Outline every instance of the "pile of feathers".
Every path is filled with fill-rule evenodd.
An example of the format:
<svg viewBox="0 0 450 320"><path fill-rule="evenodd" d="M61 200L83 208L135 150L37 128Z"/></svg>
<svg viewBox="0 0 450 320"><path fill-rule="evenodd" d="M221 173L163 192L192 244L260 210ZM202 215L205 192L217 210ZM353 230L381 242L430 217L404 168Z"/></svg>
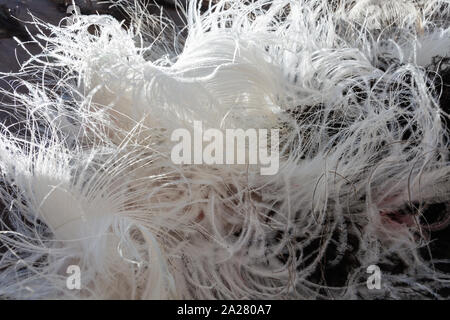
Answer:
<svg viewBox="0 0 450 320"><path fill-rule="evenodd" d="M41 32L27 40L41 46L41 54L31 54L18 73L2 73L1 78L9 79L10 88L2 90L1 109L10 116L0 123L0 202L4 207L0 215L0 297L10 299L407 299L412 298L441 299L450 296L450 107L450 0L228 0L173 2L183 27L161 14L138 0L116 0L110 4L128 17L124 21L104 14L86 15L76 12L56 26L34 18L33 25ZM259 165L173 164L171 132L182 127L192 133L195 121L201 121L206 128L279 129L279 171L274 175L261 175ZM81 289L72 291L67 287L68 267L76 265L80 271ZM381 272L381 288L368 287L368 269L375 264Z"/></svg>

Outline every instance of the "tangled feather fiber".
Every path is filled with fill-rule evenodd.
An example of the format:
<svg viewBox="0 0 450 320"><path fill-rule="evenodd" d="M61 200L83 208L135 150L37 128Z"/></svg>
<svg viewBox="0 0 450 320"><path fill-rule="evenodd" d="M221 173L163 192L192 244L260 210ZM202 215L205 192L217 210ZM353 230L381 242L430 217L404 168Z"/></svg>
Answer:
<svg viewBox="0 0 450 320"><path fill-rule="evenodd" d="M177 8L187 27L180 29L163 15L151 15L140 1L116 1L114 5L128 12L128 24L107 15L76 15L56 26L33 20L42 33L31 40L42 46L42 54L32 55L17 74L2 74L15 79L2 106L15 122L0 124L0 200L5 206L0 222L0 298L127 299L286 299L443 298L450 287L449 258L433 256L433 232L445 229L450 222L449 110L450 36L450 4L449 0L411 1L364 0L354 1L297 0L217 0L205 7L194 1ZM171 160L171 132L181 127L193 131L193 121L202 121L206 128L276 128L280 130L280 169L276 175L262 176L257 165L175 165ZM78 264L81 271L81 291L66 289L67 267ZM382 272L381 290L367 289L367 266L378 265Z"/></svg>

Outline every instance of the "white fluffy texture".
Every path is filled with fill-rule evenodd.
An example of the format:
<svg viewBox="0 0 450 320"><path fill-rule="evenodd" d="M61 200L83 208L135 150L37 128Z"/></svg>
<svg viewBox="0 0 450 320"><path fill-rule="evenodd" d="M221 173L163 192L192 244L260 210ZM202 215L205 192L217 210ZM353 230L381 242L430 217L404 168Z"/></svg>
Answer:
<svg viewBox="0 0 450 320"><path fill-rule="evenodd" d="M420 15L420 28L415 19L393 20L399 31L375 36L360 7L367 1L334 3L316 0L258 0L246 4L239 0L220 0L202 15L193 0L187 12L187 39L173 35L174 45L168 45L148 34L169 38L168 22L134 10L134 27L126 28L110 16L80 16L68 27L55 27L36 21L36 25L51 30L51 36L39 36L49 43L41 55L30 58L18 77L29 93L15 92L10 95L26 116L19 133L4 125L0 133L1 200L7 205L0 236L6 251L0 258L0 296L10 298L113 298L130 299L185 298L295 298L440 297L438 290L449 286L450 276L434 268L435 261L423 257L419 251L427 246L427 226L419 223L423 204L446 203L450 198L450 176L448 135L438 97L425 69L435 55L449 56L450 30L446 23L433 24L449 18L449 1L430 1L425 5L410 1L399 16ZM174 165L170 159L170 133L177 128L192 129L193 121L201 121L210 128L281 128L282 140L280 171L276 176L260 176L256 166ZM399 263L406 266L401 274L383 272L382 291L367 291L365 270L369 265ZM78 263L82 272L82 291L66 290L66 267ZM325 283L323 270L344 264L346 272L334 286ZM420 203L403 223L388 218L413 203ZM370 8L378 11L378 30L393 17L382 19L388 0ZM391 60L385 69L380 61L387 56ZM88 26L96 25L97 34L89 33ZM32 76L43 81L23 80Z"/></svg>

